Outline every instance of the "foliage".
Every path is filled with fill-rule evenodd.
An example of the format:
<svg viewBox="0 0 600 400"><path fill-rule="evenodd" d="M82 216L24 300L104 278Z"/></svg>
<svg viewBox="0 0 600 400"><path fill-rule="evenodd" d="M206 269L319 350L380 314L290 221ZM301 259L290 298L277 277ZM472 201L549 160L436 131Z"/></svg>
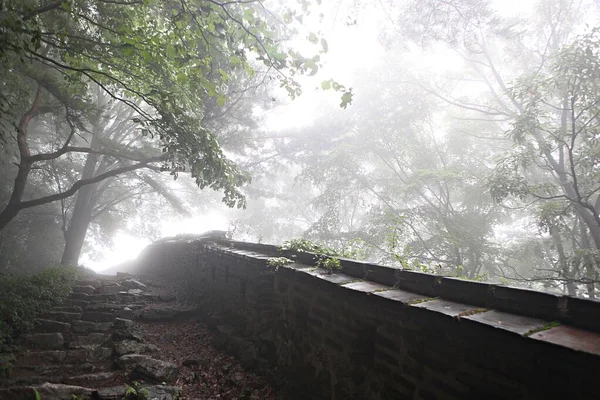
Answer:
<svg viewBox="0 0 600 400"><path fill-rule="evenodd" d="M335 256L340 256L341 254L337 251L331 248L327 247L308 239L300 238L302 239L293 239L285 242L279 247L280 251L297 251L306 252L324 255Z"/></svg>
<svg viewBox="0 0 600 400"><path fill-rule="evenodd" d="M279 267L282 267L288 264L293 263L293 260L291 260L285 257L272 257L267 260L267 267L270 269L277 271Z"/></svg>
<svg viewBox="0 0 600 400"><path fill-rule="evenodd" d="M4 354L17 336L30 329L32 320L41 312L64 300L70 292L73 282L78 274L77 270L70 268L59 267L47 269L40 273L33 275L13 277L0 274L0 354Z"/></svg>
<svg viewBox="0 0 600 400"><path fill-rule="evenodd" d="M346 252L333 249L308 239L300 238L302 239L295 239L284 242L279 249L281 251L293 251L306 252L315 254L315 265L319 268L325 269L330 273L341 270L342 268L341 263L338 257L348 257L350 254Z"/></svg>
<svg viewBox="0 0 600 400"><path fill-rule="evenodd" d="M293 99L302 93L296 78L301 75L314 75L321 66L321 58L328 50L327 41L315 33L308 34L309 56L289 47L282 38L293 36L311 10L311 1L301 1L297 10L282 6L283 20L261 2L233 1L223 3L203 0L179 1L152 0L127 2L79 0L47 4L38 0L10 0L2 3L2 31L0 35L0 65L11 74L2 78L3 93L0 99L0 121L21 121L16 131L20 161L12 197L0 215L0 230L23 209L70 197L83 187L125 173L144 168L167 171L176 179L183 172L189 172L199 188L211 188L224 193L223 202L230 207L245 207L246 201L240 187L249 182L249 175L238 167L223 150L206 121L209 105L215 103L219 109L236 102L236 82L244 81L248 83L244 90L263 85L271 80L277 80ZM96 90L135 111L132 119L143 136L151 139L154 151L114 155L109 146L75 146L70 142L101 121L102 108L94 104ZM68 189L54 195L23 201L24 189L31 171L41 162L55 160L74 153L110 155L124 164L98 175L78 180ZM32 118L38 118L47 114L60 117L70 126L70 134L53 139L46 151L59 147L57 151L31 155L27 126ZM352 90L338 84L331 84L333 89L343 93L341 106L345 107L352 101ZM16 127L0 132L5 139L15 132ZM15 74L23 84L11 84ZM139 150L140 138L130 143Z"/></svg>
<svg viewBox="0 0 600 400"><path fill-rule="evenodd" d="M341 261L338 258L334 257L319 257L319 258L316 263L317 267L325 269L328 273L332 273L338 271L342 269Z"/></svg>
<svg viewBox="0 0 600 400"><path fill-rule="evenodd" d="M147 388L142 388L140 382L134 381L131 386L127 385L126 384L127 388L124 396L121 400L148 400L149 393Z"/></svg>

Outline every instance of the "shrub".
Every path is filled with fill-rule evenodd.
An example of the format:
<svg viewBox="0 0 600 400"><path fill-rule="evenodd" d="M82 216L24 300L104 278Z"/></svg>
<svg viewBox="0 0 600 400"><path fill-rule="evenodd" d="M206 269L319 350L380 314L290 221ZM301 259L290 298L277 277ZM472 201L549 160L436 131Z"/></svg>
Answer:
<svg viewBox="0 0 600 400"><path fill-rule="evenodd" d="M10 347L16 337L30 329L33 319L41 312L64 300L70 292L77 273L75 268L58 267L47 269L38 274L13 277L11 276L0 275L0 366L0 375L4 374L11 360Z"/></svg>

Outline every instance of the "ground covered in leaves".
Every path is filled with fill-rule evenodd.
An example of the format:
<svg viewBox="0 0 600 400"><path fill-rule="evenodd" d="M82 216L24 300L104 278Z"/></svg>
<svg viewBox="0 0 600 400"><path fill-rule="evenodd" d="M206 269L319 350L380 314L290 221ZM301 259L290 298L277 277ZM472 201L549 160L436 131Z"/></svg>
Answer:
<svg viewBox="0 0 600 400"><path fill-rule="evenodd" d="M241 400L273 400L285 398L266 382L265 378L245 370L235 358L225 354L213 347L211 332L205 324L195 320L179 321L142 323L144 337L147 343L154 344L160 348L160 359L172 362L180 366L180 372L175 385L183 387L182 400L214 399Z"/></svg>

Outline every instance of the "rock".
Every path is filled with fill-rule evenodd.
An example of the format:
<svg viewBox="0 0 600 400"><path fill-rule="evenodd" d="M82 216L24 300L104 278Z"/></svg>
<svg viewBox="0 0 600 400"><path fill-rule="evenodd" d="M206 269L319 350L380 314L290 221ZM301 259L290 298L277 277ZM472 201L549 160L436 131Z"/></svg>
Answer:
<svg viewBox="0 0 600 400"><path fill-rule="evenodd" d="M138 390L144 390L147 394L147 400L175 400L179 398L182 388L174 386L155 385L141 385ZM97 390L97 397L102 400L121 400L129 387L125 385L105 388Z"/></svg>
<svg viewBox="0 0 600 400"><path fill-rule="evenodd" d="M133 319L135 317L135 313L134 312L131 308L127 307L124 307L124 308L120 310L115 313L119 318L129 319Z"/></svg>
<svg viewBox="0 0 600 400"><path fill-rule="evenodd" d="M72 288L73 293L84 293L90 295L95 293L96 288L90 285L85 285L87 286L76 286Z"/></svg>
<svg viewBox="0 0 600 400"><path fill-rule="evenodd" d="M132 274L125 272L117 272L116 276L118 277L116 278L127 278L132 277Z"/></svg>
<svg viewBox="0 0 600 400"><path fill-rule="evenodd" d="M53 320L43 319L35 319L34 322L34 332L39 333L55 333L53 332L65 333L69 332L71 328L71 324L69 323L61 322Z"/></svg>
<svg viewBox="0 0 600 400"><path fill-rule="evenodd" d="M149 392L147 398L150 400L174 400L178 399L182 391L182 387L173 386L157 385L155 386L147 386L143 387Z"/></svg>
<svg viewBox="0 0 600 400"><path fill-rule="evenodd" d="M126 289L147 289L146 285L134 279L129 278L121 282L121 287L122 287Z"/></svg>
<svg viewBox="0 0 600 400"><path fill-rule="evenodd" d="M121 400L124 396L129 386L123 385L119 386L109 387L98 389L96 393L98 398L102 400Z"/></svg>
<svg viewBox="0 0 600 400"><path fill-rule="evenodd" d="M78 386L74 386L62 384L48 383L44 383L36 388L40 395L43 400L72 400L74 396L79 396L83 398L89 398L92 394L93 390L89 388L86 388Z"/></svg>
<svg viewBox="0 0 600 400"><path fill-rule="evenodd" d="M87 374L71 376L66 378L65 381L68 383L75 383L93 386L98 386L96 385L98 382L109 381L113 381L118 374L113 371L106 371L102 372L99 372Z"/></svg>
<svg viewBox="0 0 600 400"><path fill-rule="evenodd" d="M90 296L86 293L72 293L69 295L69 299L74 300L80 300L84 301L88 300Z"/></svg>
<svg viewBox="0 0 600 400"><path fill-rule="evenodd" d="M81 313L68 312L58 311L51 311L45 313L42 315L43 319L51 320L70 323L72 321L80 319L82 315Z"/></svg>
<svg viewBox="0 0 600 400"><path fill-rule="evenodd" d="M51 311L64 312L80 312L82 311L82 307L78 306L68 306L60 305L62 306L58 306L52 307Z"/></svg>
<svg viewBox="0 0 600 400"><path fill-rule="evenodd" d="M122 288L117 282L105 285L103 285L96 289L95 293L98 294L115 294L121 291L123 289Z"/></svg>
<svg viewBox="0 0 600 400"><path fill-rule="evenodd" d="M99 312L94 311L90 311L83 313L81 316L81 320L85 321L98 322L110 322L114 321L115 317L116 316L111 313Z"/></svg>
<svg viewBox="0 0 600 400"><path fill-rule="evenodd" d="M168 382L172 381L177 377L178 371L177 365L165 361L154 359L148 356L137 354L128 354L130 355L125 355L116 360L120 368L125 369L132 366L132 378L143 379L160 382Z"/></svg>
<svg viewBox="0 0 600 400"><path fill-rule="evenodd" d="M86 309L88 311L94 311L105 312L116 311L120 310L124 308L124 306L120 304L106 303L94 303L89 305Z"/></svg>
<svg viewBox="0 0 600 400"><path fill-rule="evenodd" d="M177 297L175 295L171 294L164 294L158 296L158 300L162 301L163 302L170 302L176 300Z"/></svg>
<svg viewBox="0 0 600 400"><path fill-rule="evenodd" d="M48 349L58 349L64 347L65 340L61 333L39 333L35 334L29 334L21 336L21 340L26 343L34 346L39 348Z"/></svg>
<svg viewBox="0 0 600 400"><path fill-rule="evenodd" d="M139 342L143 341L140 329L136 327L133 321L128 319L116 318L113 327L113 333L112 335L113 341L134 340Z"/></svg>
<svg viewBox="0 0 600 400"><path fill-rule="evenodd" d="M79 300L67 299L60 303L64 306L78 306L84 308L88 306L89 305L89 301L83 300Z"/></svg>
<svg viewBox="0 0 600 400"><path fill-rule="evenodd" d="M114 353L118 356L122 356L128 354L140 354L150 352L155 352L159 350L156 346L148 344L144 344L133 340L122 340L124 341L114 342Z"/></svg>
<svg viewBox="0 0 600 400"><path fill-rule="evenodd" d="M67 351L57 350L49 350L47 351L27 351L21 354L18 360L19 364L24 365L32 365L36 363L44 362L53 363L58 363L65 362L67 355Z"/></svg>
<svg viewBox="0 0 600 400"><path fill-rule="evenodd" d="M98 362L105 361L111 358L112 354L112 348L100 346L98 347L89 347L84 349L86 352L86 359L91 362Z"/></svg>
<svg viewBox="0 0 600 400"><path fill-rule="evenodd" d="M94 365L90 363L83 363L79 364L57 364L37 365L26 367L39 375L48 376L67 376L75 374L92 372L94 369Z"/></svg>
<svg viewBox="0 0 600 400"><path fill-rule="evenodd" d="M85 333L83 334L97 332L104 333L109 331L113 325L112 323L108 322L95 322L79 320L76 320L71 323L73 330L77 333Z"/></svg>
<svg viewBox="0 0 600 400"><path fill-rule="evenodd" d="M104 333L90 333L86 335L78 335L73 338L69 343L69 347L74 348L80 348L90 346L100 346L109 339L109 335Z"/></svg>
<svg viewBox="0 0 600 400"><path fill-rule="evenodd" d="M128 329L132 328L136 325L135 324L132 320L120 318L116 318L113 323L114 328L117 329Z"/></svg>

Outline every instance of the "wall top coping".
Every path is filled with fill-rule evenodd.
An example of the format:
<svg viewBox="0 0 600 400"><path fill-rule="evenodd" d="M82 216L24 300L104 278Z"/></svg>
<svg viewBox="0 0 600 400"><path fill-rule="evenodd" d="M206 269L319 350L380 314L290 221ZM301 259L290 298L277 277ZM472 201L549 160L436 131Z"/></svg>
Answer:
<svg viewBox="0 0 600 400"><path fill-rule="evenodd" d="M282 267L283 271L290 271L364 295L373 296L384 301L396 302L404 306L436 313L462 321L484 325L533 340L560 346L595 356L600 356L600 335L597 325L600 314L600 302L507 286L464 280L411 271L406 271L379 265L341 259L342 271L330 274L314 266L314 261L311 254L310 262L299 261ZM218 240L207 244L210 249L228 256L263 265L265 269L268 258L282 256L273 251L277 246L227 240ZM354 264L362 264L374 269L371 273L378 269L391 270L394 280L386 281L387 275L377 273L360 276L364 271L357 271ZM305 259L307 253L298 253L296 259Z"/></svg>

